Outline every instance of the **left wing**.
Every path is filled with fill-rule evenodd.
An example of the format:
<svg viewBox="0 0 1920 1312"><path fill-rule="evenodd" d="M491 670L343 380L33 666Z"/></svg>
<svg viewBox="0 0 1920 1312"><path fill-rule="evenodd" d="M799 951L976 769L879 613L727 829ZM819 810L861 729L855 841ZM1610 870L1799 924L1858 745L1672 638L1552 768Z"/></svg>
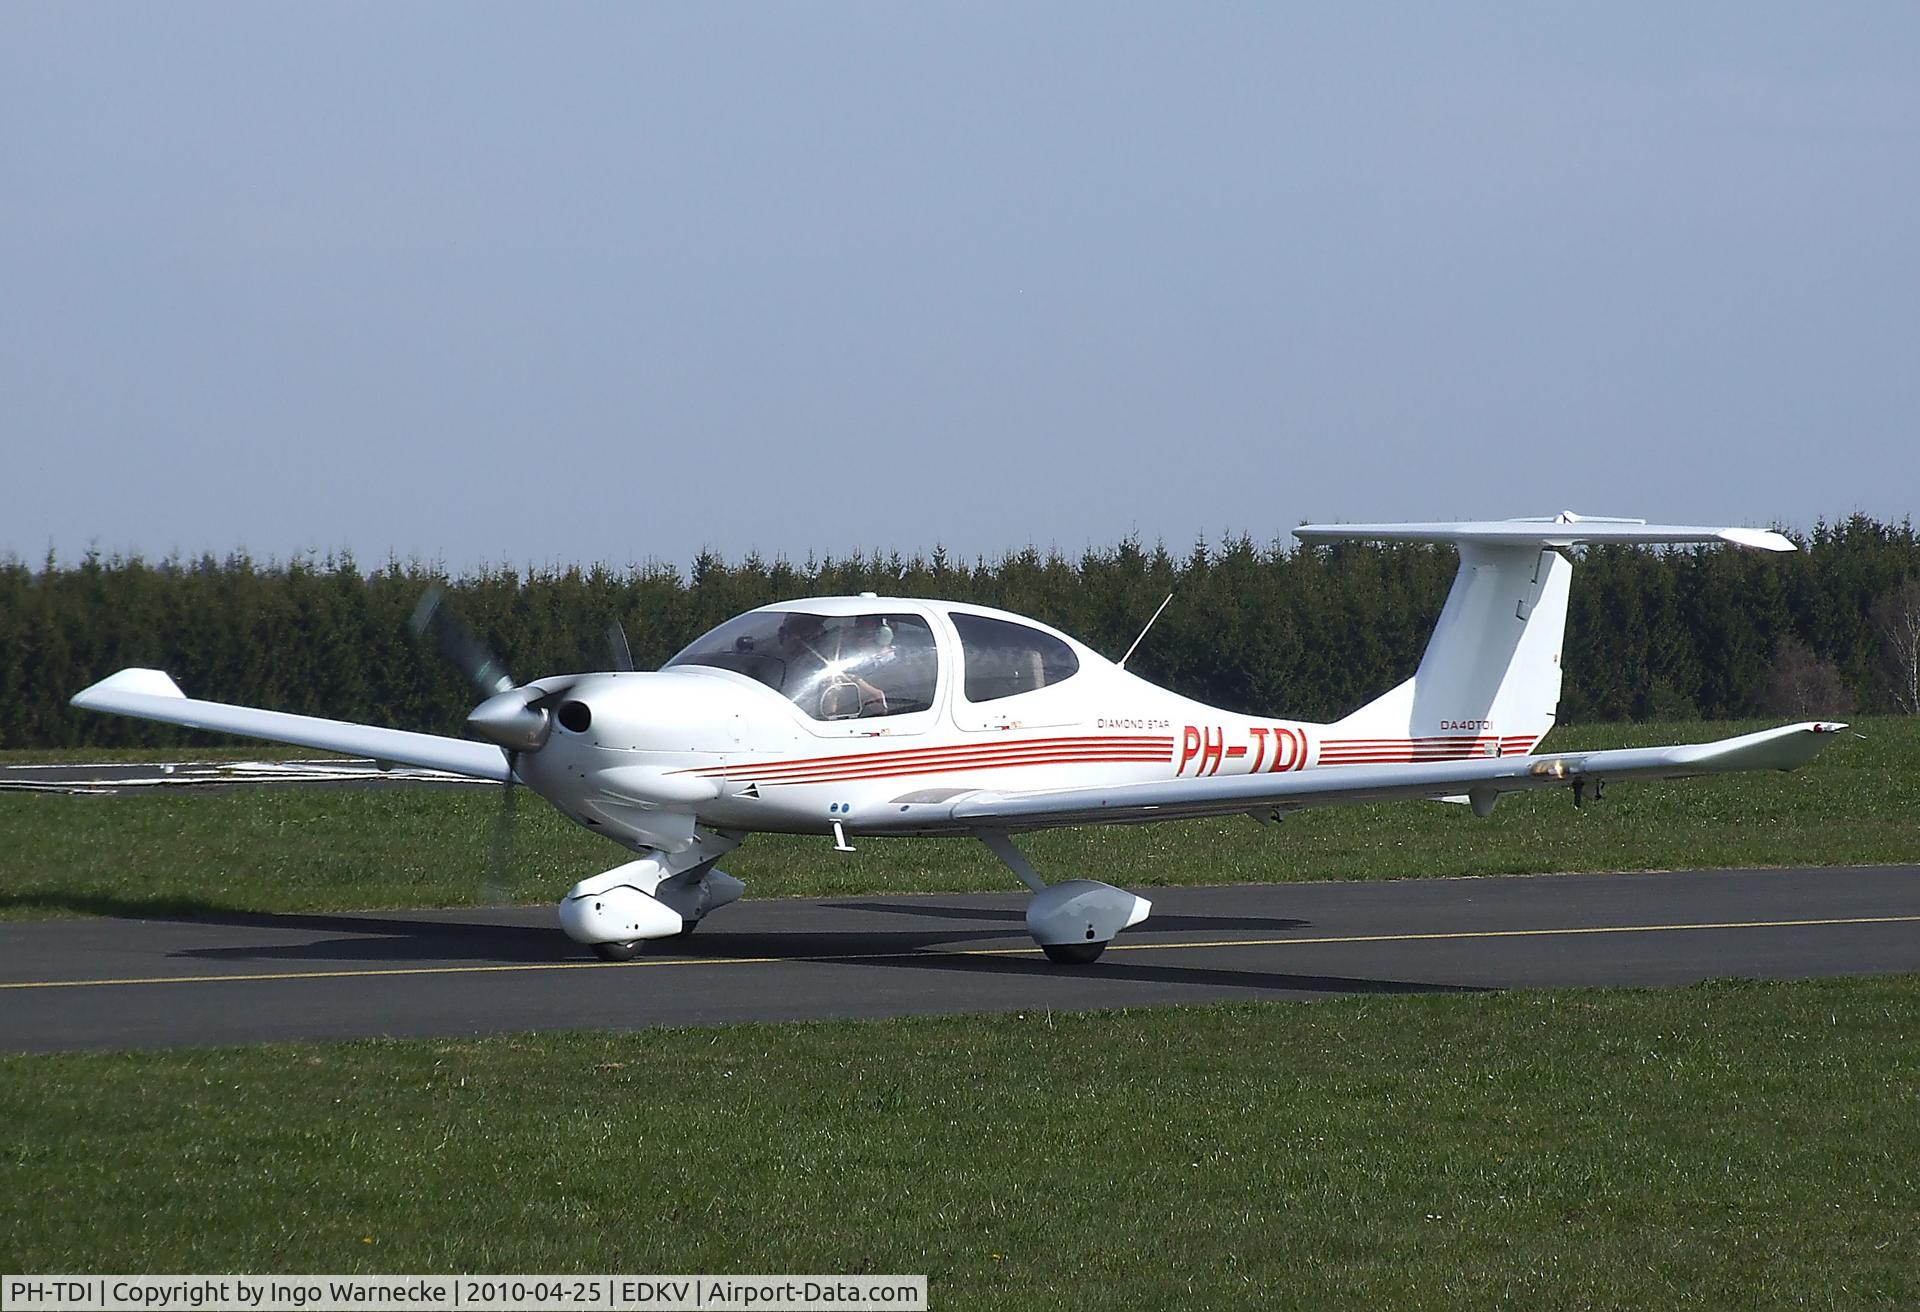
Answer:
<svg viewBox="0 0 1920 1312"><path fill-rule="evenodd" d="M941 808L949 825L966 830L1019 831L1080 824L1140 822L1405 799L1436 799L1466 795L1483 814L1502 793L1625 779L1666 779L1733 771L1796 768L1820 751L1846 725L1820 722L1791 725L1702 744L1487 758L1414 764L1329 766L1296 773L1179 779L1110 786L1013 792L971 791L937 806L903 806L897 826L926 825Z"/></svg>

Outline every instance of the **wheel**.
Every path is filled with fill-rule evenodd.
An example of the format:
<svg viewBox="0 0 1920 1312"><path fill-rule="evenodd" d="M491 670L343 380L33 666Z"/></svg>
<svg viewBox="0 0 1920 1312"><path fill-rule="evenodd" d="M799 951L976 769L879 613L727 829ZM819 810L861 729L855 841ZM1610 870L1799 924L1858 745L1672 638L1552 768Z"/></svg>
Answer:
<svg viewBox="0 0 1920 1312"><path fill-rule="evenodd" d="M639 954L641 946L640 939L616 942L599 942L590 945L591 950L598 959L607 962L625 962L633 960Z"/></svg>
<svg viewBox="0 0 1920 1312"><path fill-rule="evenodd" d="M1097 960L1108 945L1104 942L1041 944L1042 948L1048 958L1055 963L1071 965L1087 965Z"/></svg>

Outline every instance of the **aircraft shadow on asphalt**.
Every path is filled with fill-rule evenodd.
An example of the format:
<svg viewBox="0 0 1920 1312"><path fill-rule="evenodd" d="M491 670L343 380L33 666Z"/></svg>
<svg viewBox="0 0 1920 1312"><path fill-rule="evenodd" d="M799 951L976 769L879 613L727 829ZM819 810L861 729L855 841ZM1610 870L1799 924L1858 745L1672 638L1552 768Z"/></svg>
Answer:
<svg viewBox="0 0 1920 1312"><path fill-rule="evenodd" d="M247 914L196 897L165 895L146 897L132 897L106 893L88 893L49 889L36 889L18 892L0 893L0 911L63 912L108 918L172 920Z"/></svg>
<svg viewBox="0 0 1920 1312"><path fill-rule="evenodd" d="M313 930L324 936L295 942L268 942L182 949L168 954L170 958L226 961L435 963L460 962L503 964L589 961L587 950L550 926L468 923L390 918L308 916L279 917L190 917L181 923L217 923L276 931ZM913 953L971 943L1004 942L1008 936L1002 929L938 930L807 931L740 933L705 930L692 941L655 945L647 957L723 961L738 958L794 960Z"/></svg>
<svg viewBox="0 0 1920 1312"><path fill-rule="evenodd" d="M1284 917L1209 915L1186 915L1155 912L1145 924L1151 932L1254 931L1265 932L1288 931L1309 927L1311 922L1303 919ZM1018 908L981 908L917 903L907 904L872 902L835 902L822 905L834 910L883 913L939 919L1003 921L1024 926L1025 911Z"/></svg>
<svg viewBox="0 0 1920 1312"><path fill-rule="evenodd" d="M307 932L321 936L294 942L266 942L174 950L166 955L173 959L274 961L283 963L343 961L438 964L453 962L508 964L563 962L579 959L585 951L550 924L446 920L364 915L216 913L163 918L172 923L193 926L215 925L269 931L276 936L288 932ZM551 916L550 908L528 908L544 920Z"/></svg>
<svg viewBox="0 0 1920 1312"><path fill-rule="evenodd" d="M274 932L305 931L322 936L301 941L184 948L167 954L173 958L222 961L441 963L463 961L509 964L578 961L586 952L548 925L390 916L198 911L145 917L147 921L199 926L214 925ZM742 957L797 959L910 953L1008 939L1007 929L995 925L966 929L949 923L917 929L751 932L705 929L690 941L659 946L652 954L719 960ZM1152 929L1164 932L1273 932L1306 928L1311 922L1295 918L1169 915L1150 920ZM830 910L902 912L938 921L1023 921L1024 912L931 905L903 908L883 903L832 903ZM518 913L544 919L548 909L529 907Z"/></svg>
<svg viewBox="0 0 1920 1312"><path fill-rule="evenodd" d="M981 982L1014 977L1045 979L1065 987L1097 981L1304 993L1473 992L1476 988L1452 984L1139 961L1117 953L1088 967L1061 967L1024 954L975 955L966 951L969 944L1008 944L1008 935L998 928L941 930L732 932L711 930L692 942L656 948L658 959L692 963L766 960L767 964L813 962L898 970L941 971L973 976ZM357 916L236 914L179 918L181 923L230 925L236 928L314 931L329 937L293 942L182 949L169 955L176 960L271 962L287 965L342 963L438 964L461 962L496 964L583 963L581 948L545 926ZM1293 919L1187 918L1218 929L1297 928L1307 923Z"/></svg>
<svg viewBox="0 0 1920 1312"><path fill-rule="evenodd" d="M889 968L946 970L977 975L1042 977L1063 983L1096 982L1187 985L1215 989L1249 989L1295 993L1359 994L1472 993L1490 991L1482 987L1432 982L1281 972L1255 969L1155 964L1112 954L1089 966L1064 967L1031 957L986 957L937 952L928 952L906 957L865 959L852 964Z"/></svg>

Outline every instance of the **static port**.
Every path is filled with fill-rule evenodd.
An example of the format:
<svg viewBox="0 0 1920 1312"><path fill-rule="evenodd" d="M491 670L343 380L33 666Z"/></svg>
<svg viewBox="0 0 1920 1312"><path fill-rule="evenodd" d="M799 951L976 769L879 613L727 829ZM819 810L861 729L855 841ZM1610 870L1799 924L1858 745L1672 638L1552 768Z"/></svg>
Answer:
<svg viewBox="0 0 1920 1312"><path fill-rule="evenodd" d="M557 717L563 728L575 733L584 733L590 727L592 718L590 709L585 703L578 701L568 701L562 703L558 709Z"/></svg>

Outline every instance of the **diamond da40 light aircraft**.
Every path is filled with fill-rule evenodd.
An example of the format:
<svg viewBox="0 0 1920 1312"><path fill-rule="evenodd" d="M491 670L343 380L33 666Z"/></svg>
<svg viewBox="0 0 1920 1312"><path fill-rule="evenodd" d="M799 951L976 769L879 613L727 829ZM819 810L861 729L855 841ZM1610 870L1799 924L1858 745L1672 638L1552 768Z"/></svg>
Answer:
<svg viewBox="0 0 1920 1312"><path fill-rule="evenodd" d="M1055 826L1144 822L1238 813L1269 820L1301 808L1400 799L1461 800L1485 817L1503 792L1625 781L1799 766L1845 726L1807 722L1691 746L1535 754L1556 715L1570 580L1577 547L1599 543L1723 543L1760 550L1794 551L1791 540L1766 530L1655 525L1564 514L1548 519L1455 523L1313 525L1294 530L1309 544L1342 538L1453 543L1461 559L1456 577L1415 676L1337 722L1323 724L1229 713L1159 688L1048 625L978 605L869 595L789 601L747 612L700 636L658 670L556 675L516 686L469 641L469 669L487 696L466 719L473 741L191 699L161 670L124 669L74 696L75 706L528 786L573 820L629 849L633 859L573 885L558 907L563 931L606 960L629 960L646 940L677 937L744 889L716 863L753 832L817 834L845 850L856 836L977 836L1032 892L1025 924L1051 960L1084 964L1151 911L1149 900L1095 879L1045 883L1016 845L1016 834Z"/></svg>

